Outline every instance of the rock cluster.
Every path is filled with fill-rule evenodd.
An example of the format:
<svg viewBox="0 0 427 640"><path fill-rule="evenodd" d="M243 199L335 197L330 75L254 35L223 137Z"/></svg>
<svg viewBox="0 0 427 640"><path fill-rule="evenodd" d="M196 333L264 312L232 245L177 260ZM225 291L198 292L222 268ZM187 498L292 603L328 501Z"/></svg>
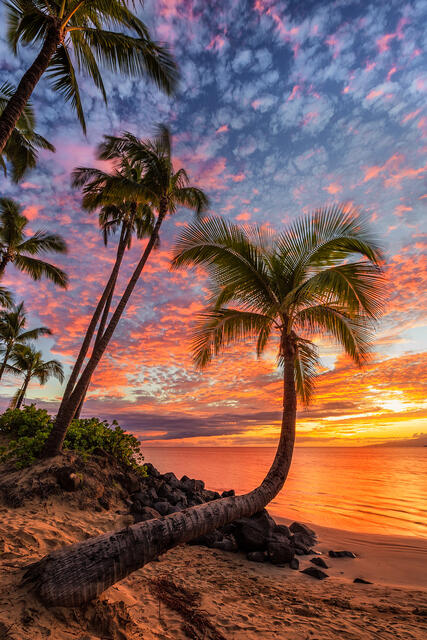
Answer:
<svg viewBox="0 0 427 640"><path fill-rule="evenodd" d="M249 518L242 518L195 540L190 543L231 552L241 551L246 553L248 560L256 562L269 562L276 565L288 565L294 569L299 569L299 562L296 556L313 553L312 548L317 542L316 533L305 525L295 521L290 527L275 522L265 509ZM233 490L220 493L205 489L203 481L183 476L180 480L172 473L160 474L151 464L147 464L148 477L140 481L138 490L132 494L130 507L135 523L174 513L181 510L217 499L235 495Z"/></svg>

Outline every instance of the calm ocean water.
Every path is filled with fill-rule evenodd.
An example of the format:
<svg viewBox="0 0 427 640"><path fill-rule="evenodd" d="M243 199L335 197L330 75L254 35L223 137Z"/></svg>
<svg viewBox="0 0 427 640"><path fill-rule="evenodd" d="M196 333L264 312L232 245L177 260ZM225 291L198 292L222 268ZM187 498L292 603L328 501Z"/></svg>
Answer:
<svg viewBox="0 0 427 640"><path fill-rule="evenodd" d="M296 448L289 477L283 490L270 505L269 510L274 515L311 522L321 525L355 531L425 537L427 532L427 448L313 448ZM211 448L181 447L148 447L144 448L145 459L155 465L163 473L171 470L179 477L185 474L191 477L204 480L207 488L219 491L232 488L238 493L244 493L254 488L262 480L274 457L274 448L249 447Z"/></svg>

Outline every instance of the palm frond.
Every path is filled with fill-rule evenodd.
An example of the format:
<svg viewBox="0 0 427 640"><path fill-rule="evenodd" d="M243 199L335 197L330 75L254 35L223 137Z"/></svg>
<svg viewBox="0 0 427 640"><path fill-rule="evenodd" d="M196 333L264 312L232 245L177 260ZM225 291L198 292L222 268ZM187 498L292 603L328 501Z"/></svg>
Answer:
<svg viewBox="0 0 427 640"><path fill-rule="evenodd" d="M43 277L49 278L56 285L66 289L68 285L68 277L66 273L58 267L44 261L32 257L21 255L17 255L14 259L14 263L17 268L27 273L35 280L39 280Z"/></svg>

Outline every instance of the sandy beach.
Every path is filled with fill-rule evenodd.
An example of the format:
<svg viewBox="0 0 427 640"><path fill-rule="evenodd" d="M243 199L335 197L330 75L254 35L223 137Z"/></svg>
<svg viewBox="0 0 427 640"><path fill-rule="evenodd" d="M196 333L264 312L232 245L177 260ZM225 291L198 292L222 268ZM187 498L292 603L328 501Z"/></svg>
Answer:
<svg viewBox="0 0 427 640"><path fill-rule="evenodd" d="M168 552L158 561L150 564L107 591L100 600L78 609L46 609L28 588L20 586L22 567L60 546L131 523L131 517L117 514L112 510L97 513L72 507L60 498L49 498L47 502L34 501L25 506L14 509L3 507L0 513L1 576L0 583L0 640L37 640L49 637L55 640L127 640L177 640L191 637L182 614L169 605L156 591L156 581L161 578L179 590L183 588L197 593L193 614L201 615L211 626L203 637L236 640L258 638L267 640L280 638L296 640L335 639L423 639L426 633L427 591L425 580L427 542L416 538L364 535L313 526L319 535L318 550L324 552L329 578L320 582L297 571L265 564L249 563L243 554L228 553L196 546L182 546ZM327 557L328 549L348 549L358 554L356 559ZM300 569L310 565L310 556L302 556ZM367 579L374 584L353 584L356 577Z"/></svg>

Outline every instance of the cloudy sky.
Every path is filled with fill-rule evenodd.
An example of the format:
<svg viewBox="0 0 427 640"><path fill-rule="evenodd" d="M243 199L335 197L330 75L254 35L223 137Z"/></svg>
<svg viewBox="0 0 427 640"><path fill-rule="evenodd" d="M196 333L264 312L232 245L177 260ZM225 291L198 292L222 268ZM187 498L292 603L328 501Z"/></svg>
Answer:
<svg viewBox="0 0 427 640"><path fill-rule="evenodd" d="M374 358L364 370L356 370L333 345L321 341L322 365L314 406L300 413L298 442L303 445L351 445L410 437L426 430L424 328L426 262L423 253L427 198L427 33L427 0L400 1L334 0L277 1L273 0L149 0L139 12L157 40L169 42L181 69L182 79L177 97L169 100L150 83L106 73L108 110L89 81L81 78L89 134L84 137L73 113L42 79L33 97L40 132L56 145L56 154L44 153L37 169L18 187L2 179L2 193L20 200L33 229L48 228L66 236L70 253L57 260L70 274L70 288L65 292L45 283L34 283L10 268L5 281L26 304L32 323L43 323L53 329L54 337L40 341L46 354L61 359L68 371L114 257L114 242L105 250L95 216L81 210L79 193L70 188L70 171L76 166L95 166L95 148L104 134L126 130L145 138L157 122L167 122L174 135L174 161L188 170L192 182L206 189L212 201L211 212L238 222L259 222L278 230L301 213L334 202L350 202L366 211L387 253L388 311L378 330ZM216 361L203 375L195 371L189 355L192 322L206 300L203 272L168 272L170 251L174 238L192 214L183 210L165 224L159 249L153 254L92 385L84 414L117 419L147 442L167 444L239 445L273 445L277 437L281 387L273 349L257 362L253 344L241 344ZM0 15L0 79L17 82L36 54L27 48L15 58L6 47L4 20ZM62 389L53 381L41 389L34 382L28 395L54 411ZM129 253L120 283L121 288L141 249L137 242ZM9 377L0 390L4 407L19 382Z"/></svg>

